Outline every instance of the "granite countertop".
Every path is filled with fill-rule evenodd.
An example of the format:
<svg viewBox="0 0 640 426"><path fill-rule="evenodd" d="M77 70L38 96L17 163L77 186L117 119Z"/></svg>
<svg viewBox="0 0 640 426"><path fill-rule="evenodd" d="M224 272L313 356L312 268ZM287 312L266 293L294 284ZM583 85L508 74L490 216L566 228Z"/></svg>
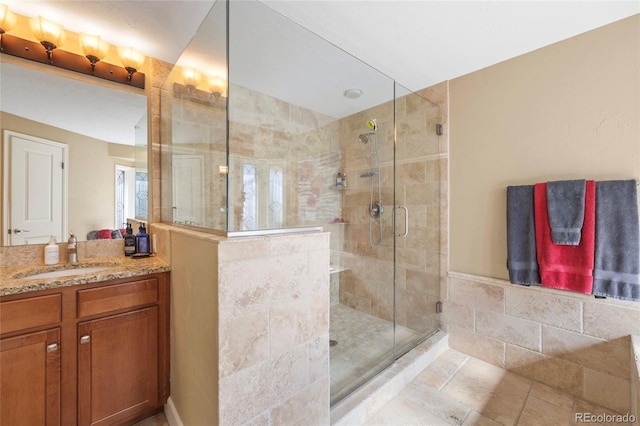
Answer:
<svg viewBox="0 0 640 426"><path fill-rule="evenodd" d="M116 257L106 257L80 260L75 264L34 265L0 268L0 296L2 296L83 284L115 279L126 278L161 272L170 271L170 266L155 256L143 258L134 258L122 256ZM30 277L37 274L59 271L66 271L81 268L105 268L100 270L84 271L78 273L55 277Z"/></svg>

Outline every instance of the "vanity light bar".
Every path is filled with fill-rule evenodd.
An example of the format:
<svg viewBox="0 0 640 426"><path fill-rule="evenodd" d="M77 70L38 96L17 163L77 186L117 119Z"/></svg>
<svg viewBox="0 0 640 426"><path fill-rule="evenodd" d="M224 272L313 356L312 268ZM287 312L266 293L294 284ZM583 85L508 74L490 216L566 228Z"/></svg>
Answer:
<svg viewBox="0 0 640 426"><path fill-rule="evenodd" d="M55 51L52 58L48 56L47 52L40 43L27 40L4 33L1 38L0 53L6 54L33 61L54 66L71 71L93 76L114 82L124 84L141 89L145 89L145 74L138 71L131 73L123 67L110 64L100 61L94 64L93 69L91 62L84 56L57 49Z"/></svg>

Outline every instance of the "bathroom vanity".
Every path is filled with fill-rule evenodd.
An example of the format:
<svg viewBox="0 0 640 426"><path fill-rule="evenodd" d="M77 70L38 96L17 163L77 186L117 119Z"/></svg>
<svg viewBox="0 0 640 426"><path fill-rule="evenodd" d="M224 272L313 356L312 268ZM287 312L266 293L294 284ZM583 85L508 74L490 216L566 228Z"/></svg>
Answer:
<svg viewBox="0 0 640 426"><path fill-rule="evenodd" d="M142 259L114 258L107 261L78 263L75 271L66 269L67 265L28 267L0 268L0 391L2 398L0 409L0 424L85 425L121 424L133 423L161 411L169 392L169 266L154 258Z"/></svg>

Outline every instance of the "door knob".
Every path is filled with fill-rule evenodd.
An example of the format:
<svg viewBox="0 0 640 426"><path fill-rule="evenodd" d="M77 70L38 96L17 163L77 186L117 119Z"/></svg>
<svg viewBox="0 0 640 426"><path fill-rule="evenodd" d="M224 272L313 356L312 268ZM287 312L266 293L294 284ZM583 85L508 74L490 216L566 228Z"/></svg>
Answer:
<svg viewBox="0 0 640 426"><path fill-rule="evenodd" d="M30 232L30 230L25 229L19 230L21 229L13 229L13 233L15 234L19 234L24 232L27 233L25 232ZM11 233L11 230L10 231Z"/></svg>
<svg viewBox="0 0 640 426"><path fill-rule="evenodd" d="M80 340L80 344L86 344L90 342L90 335L83 335L85 336L81 336Z"/></svg>

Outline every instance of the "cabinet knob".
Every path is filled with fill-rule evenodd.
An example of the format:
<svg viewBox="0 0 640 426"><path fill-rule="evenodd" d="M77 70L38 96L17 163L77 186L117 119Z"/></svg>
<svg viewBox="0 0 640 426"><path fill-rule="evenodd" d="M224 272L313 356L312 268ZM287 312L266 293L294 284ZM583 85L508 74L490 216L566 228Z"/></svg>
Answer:
<svg viewBox="0 0 640 426"><path fill-rule="evenodd" d="M80 340L80 344L85 344L90 342L90 335L83 335L85 336L81 336Z"/></svg>
<svg viewBox="0 0 640 426"><path fill-rule="evenodd" d="M46 351L49 352L56 352L58 349L59 348L57 343L47 344Z"/></svg>

